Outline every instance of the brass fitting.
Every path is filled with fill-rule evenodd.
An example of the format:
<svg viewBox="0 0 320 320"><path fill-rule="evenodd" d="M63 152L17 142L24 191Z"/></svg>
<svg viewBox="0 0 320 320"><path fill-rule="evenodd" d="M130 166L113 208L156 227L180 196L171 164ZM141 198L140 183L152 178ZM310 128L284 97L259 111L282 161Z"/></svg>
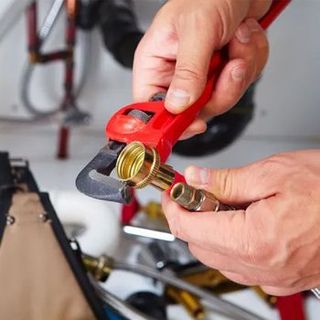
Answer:
<svg viewBox="0 0 320 320"><path fill-rule="evenodd" d="M40 57L39 53L35 50L33 50L29 52L29 56L28 56L30 64L35 64L39 62L40 62Z"/></svg>
<svg viewBox="0 0 320 320"><path fill-rule="evenodd" d="M181 279L196 286L202 287L217 295L238 291L247 288L246 286L235 283L228 279L224 276L217 270L213 269L204 269L190 274L180 275Z"/></svg>
<svg viewBox="0 0 320 320"><path fill-rule="evenodd" d="M104 255L101 256L96 258L86 254L82 254L82 260L85 267L88 272L90 272L95 279L102 282L105 282L109 276L112 270L113 266L113 262L112 258L109 257Z"/></svg>
<svg viewBox="0 0 320 320"><path fill-rule="evenodd" d="M150 219L155 220L163 220L164 218L164 214L160 203L153 201L151 201L146 204L146 205L142 207L142 212L144 212Z"/></svg>
<svg viewBox="0 0 320 320"><path fill-rule="evenodd" d="M168 287L166 290L166 295L172 299L174 301L182 305L193 319L197 320L201 320L205 319L205 313L204 308L200 302L199 298L196 297L189 293L189 292L172 287Z"/></svg>
<svg viewBox="0 0 320 320"><path fill-rule="evenodd" d="M220 202L210 193L203 190L199 190L192 187L186 184L182 183L176 183L172 189L170 195L173 201L177 202L180 205L190 211L219 211L220 207Z"/></svg>
<svg viewBox="0 0 320 320"><path fill-rule="evenodd" d="M167 190L174 183L175 173L172 167L164 164L160 164L160 157L156 149L148 147L139 142L132 142L125 147L120 154L117 160L116 167L116 171L119 178L130 186L137 188L143 188L148 185L152 185L161 190Z"/></svg>
<svg viewBox="0 0 320 320"><path fill-rule="evenodd" d="M266 293L259 287L252 287L253 290L257 293L259 297L269 304L271 306L275 306L275 305L277 302L277 297L270 295Z"/></svg>

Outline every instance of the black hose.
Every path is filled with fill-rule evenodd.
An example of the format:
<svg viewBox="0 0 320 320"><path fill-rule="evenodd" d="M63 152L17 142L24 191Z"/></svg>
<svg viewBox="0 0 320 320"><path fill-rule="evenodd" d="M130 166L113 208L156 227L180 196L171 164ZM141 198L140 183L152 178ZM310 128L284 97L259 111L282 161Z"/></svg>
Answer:
<svg viewBox="0 0 320 320"><path fill-rule="evenodd" d="M255 84L253 84L246 92L236 105L229 111L210 120L207 125L207 131L203 133L186 140L180 141L174 147L173 152L180 155L193 157L196 156L204 156L216 153L226 148L234 142L244 131L252 119L254 114L254 106L255 108L254 100Z"/></svg>
<svg viewBox="0 0 320 320"><path fill-rule="evenodd" d="M143 34L138 25L134 10L134 6L132 0L114 0L104 1L102 0L99 7L98 18L98 22L104 43L106 47L117 61L123 66L127 68L132 68L133 65L134 53L138 44L143 36Z"/></svg>

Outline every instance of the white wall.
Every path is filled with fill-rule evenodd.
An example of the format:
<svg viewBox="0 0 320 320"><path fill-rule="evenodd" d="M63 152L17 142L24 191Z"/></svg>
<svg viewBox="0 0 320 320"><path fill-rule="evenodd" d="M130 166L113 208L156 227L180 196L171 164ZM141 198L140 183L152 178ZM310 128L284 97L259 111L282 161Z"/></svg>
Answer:
<svg viewBox="0 0 320 320"><path fill-rule="evenodd" d="M294 0L276 23L270 28L271 56L262 81L259 86L257 98L258 108L255 120L252 124L248 134L268 135L313 136L320 138L320 97L319 82L320 60L320 40L318 33L320 29L320 0Z"/></svg>
<svg viewBox="0 0 320 320"><path fill-rule="evenodd" d="M258 108L255 119L247 132L248 135L261 136L267 135L301 137L320 137L319 119L320 115L320 98L318 76L320 68L320 42L318 34L320 27L320 0L295 0L288 8L274 25L270 28L271 56L263 78L259 85L257 97ZM79 101L80 106L93 112L93 121L91 125L94 130L101 130L112 112L123 105L130 102L131 73L116 64L103 48L99 33L95 32L93 38L92 58L93 62L86 86ZM1 72L0 83L0 114L13 116L24 114L18 94L20 76L26 57L26 42L25 21L21 18L4 40L0 44L0 68ZM52 66L38 67L32 86L33 100L40 106L47 109L57 104L62 93L62 66ZM146 25L161 2L154 0L136 0L138 16L142 18L142 24ZM61 19L46 49L53 47L53 43L63 45L63 19ZM41 0L41 6L44 10L51 1L47 0ZM1 0L0 11L9 2ZM82 38L80 33L79 38L80 46Z"/></svg>

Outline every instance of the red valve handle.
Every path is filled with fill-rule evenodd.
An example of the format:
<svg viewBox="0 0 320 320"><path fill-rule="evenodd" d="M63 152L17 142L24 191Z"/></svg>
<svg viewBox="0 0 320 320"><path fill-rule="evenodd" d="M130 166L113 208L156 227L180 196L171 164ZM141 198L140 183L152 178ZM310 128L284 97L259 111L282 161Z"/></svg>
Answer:
<svg viewBox="0 0 320 320"><path fill-rule="evenodd" d="M149 102L132 104L121 109L113 115L106 127L106 134L109 139L125 143L129 143L135 141L139 141L146 145L156 148L160 155L162 162L165 162L170 154L173 146L178 140L183 133L195 119L200 111L210 99L213 90L221 71L224 67L228 60L225 48L215 53L211 61L208 76L208 81L204 91L199 99L185 111L177 115L171 114L165 109L163 101L159 102ZM259 22L264 29L268 27L289 3L292 0L274 0L272 6L268 12ZM128 114L132 110L140 110L152 116L150 120L146 123Z"/></svg>

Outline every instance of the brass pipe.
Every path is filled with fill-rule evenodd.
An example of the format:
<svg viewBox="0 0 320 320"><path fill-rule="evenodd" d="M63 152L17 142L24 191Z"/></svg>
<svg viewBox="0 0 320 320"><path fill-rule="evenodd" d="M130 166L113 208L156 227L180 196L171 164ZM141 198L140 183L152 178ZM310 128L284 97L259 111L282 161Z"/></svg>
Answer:
<svg viewBox="0 0 320 320"><path fill-rule="evenodd" d="M168 287L166 290L166 295L174 301L182 305L193 319L197 320L201 320L205 319L205 313L204 308L201 303L199 298L193 295L186 291L182 290L172 287Z"/></svg>
<svg viewBox="0 0 320 320"><path fill-rule="evenodd" d="M234 210L234 208L230 206L223 204L211 193L201 189L197 189L184 183L176 183L173 187L170 193L171 199L177 203L181 206L190 211L215 211L213 212L222 211Z"/></svg>
<svg viewBox="0 0 320 320"><path fill-rule="evenodd" d="M139 142L132 142L125 147L120 154L117 160L116 167L116 171L119 178L130 186L140 189L146 187L147 185L151 185L163 191L171 187L174 181L175 173L172 167L165 164L160 164L160 157L156 149L148 147Z"/></svg>
<svg viewBox="0 0 320 320"><path fill-rule="evenodd" d="M270 295L264 292L261 288L262 287L252 287L253 290L257 293L259 297L269 304L271 306L275 306L277 302L277 297Z"/></svg>
<svg viewBox="0 0 320 320"><path fill-rule="evenodd" d="M159 154L155 148L149 147L139 142L131 142L122 151L118 157L116 164L116 171L119 178L130 186L138 189L151 185L163 191L170 189L174 183L175 177L175 171L171 166L160 163L160 158ZM183 183L178 183L173 186L170 194L172 199L180 205L190 211L221 211L234 210L232 206L225 205L219 202L214 195L204 190L199 190Z"/></svg>
<svg viewBox="0 0 320 320"><path fill-rule="evenodd" d="M113 268L113 260L109 257L103 255L99 257L93 257L89 255L85 254L82 254L82 260L85 267L87 271L91 273L94 278L98 281L105 282L109 276Z"/></svg>

